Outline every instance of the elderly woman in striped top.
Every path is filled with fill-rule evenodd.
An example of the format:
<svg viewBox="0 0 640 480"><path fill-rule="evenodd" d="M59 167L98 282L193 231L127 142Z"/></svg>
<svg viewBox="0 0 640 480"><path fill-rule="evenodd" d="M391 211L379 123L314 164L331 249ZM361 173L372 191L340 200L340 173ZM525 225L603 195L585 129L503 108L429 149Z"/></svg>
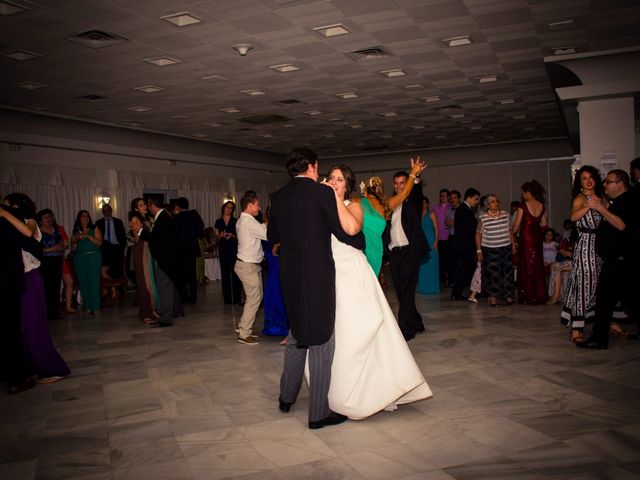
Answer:
<svg viewBox="0 0 640 480"><path fill-rule="evenodd" d="M476 244L478 261L482 262L482 286L488 297L488 304L493 307L497 306L500 299L505 300L508 305L513 304L514 279L512 261L512 255L515 251L512 231L509 224L509 216L508 212L501 210L498 196L490 193L487 197L487 211L480 216L476 233Z"/></svg>

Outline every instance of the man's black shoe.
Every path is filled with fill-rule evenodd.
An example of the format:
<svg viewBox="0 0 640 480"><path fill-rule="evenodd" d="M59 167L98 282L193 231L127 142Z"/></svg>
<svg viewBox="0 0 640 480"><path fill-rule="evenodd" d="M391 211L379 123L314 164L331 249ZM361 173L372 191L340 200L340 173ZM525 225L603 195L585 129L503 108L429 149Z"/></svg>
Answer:
<svg viewBox="0 0 640 480"><path fill-rule="evenodd" d="M148 327L155 328L160 328L173 326L173 323L166 323L160 322L156 322L148 325L150 326Z"/></svg>
<svg viewBox="0 0 640 480"><path fill-rule="evenodd" d="M578 348L591 349L595 349L604 350L608 348L608 345L603 344L596 341L590 338L585 341L575 343Z"/></svg>
<svg viewBox="0 0 640 480"><path fill-rule="evenodd" d="M333 412L329 416L321 420L313 421L309 421L309 429L317 429L322 428L326 426L336 425L342 423L348 419L346 416Z"/></svg>
<svg viewBox="0 0 640 480"><path fill-rule="evenodd" d="M279 398L279 410L284 413L288 413L290 410L293 403L286 402Z"/></svg>

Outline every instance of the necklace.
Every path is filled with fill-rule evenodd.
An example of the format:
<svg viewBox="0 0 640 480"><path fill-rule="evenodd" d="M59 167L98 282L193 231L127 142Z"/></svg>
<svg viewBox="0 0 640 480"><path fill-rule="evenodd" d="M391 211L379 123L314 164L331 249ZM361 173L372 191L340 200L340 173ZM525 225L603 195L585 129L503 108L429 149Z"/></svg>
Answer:
<svg viewBox="0 0 640 480"><path fill-rule="evenodd" d="M490 216L494 218L497 218L501 212L498 210L494 213L493 214L491 210L487 210L487 214Z"/></svg>

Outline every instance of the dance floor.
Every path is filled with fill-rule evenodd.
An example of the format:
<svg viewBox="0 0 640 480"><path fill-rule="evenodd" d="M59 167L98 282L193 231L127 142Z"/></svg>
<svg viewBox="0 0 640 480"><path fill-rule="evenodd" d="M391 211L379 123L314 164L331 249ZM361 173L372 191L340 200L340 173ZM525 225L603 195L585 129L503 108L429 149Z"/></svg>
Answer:
<svg viewBox="0 0 640 480"><path fill-rule="evenodd" d="M570 345L568 331L559 324L560 306L518 306L490 308L484 303L450 302L448 290L440 296L417 296L428 331L409 343L435 397L361 420L313 431L307 428L307 387L288 415L277 409L278 385L284 351L277 338L265 337L257 347L238 343L233 330L242 308L221 305L220 282L211 282L200 289L200 301L170 328L149 329L136 318L136 307L126 304L105 308L100 317L69 316L51 324L56 344L72 369L72 377L13 396L0 393L0 479L256 479L426 479L430 480L563 479L640 479L640 342L615 337L607 351L582 351ZM394 294L386 291L395 307ZM256 331L263 326L259 316Z"/></svg>

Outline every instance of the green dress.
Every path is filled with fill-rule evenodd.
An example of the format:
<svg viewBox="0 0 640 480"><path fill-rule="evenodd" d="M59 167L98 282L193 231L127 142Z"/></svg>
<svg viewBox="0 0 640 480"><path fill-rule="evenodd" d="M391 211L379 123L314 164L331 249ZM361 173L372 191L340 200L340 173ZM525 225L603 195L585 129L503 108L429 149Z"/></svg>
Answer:
<svg viewBox="0 0 640 480"><path fill-rule="evenodd" d="M361 205L363 212L363 226L362 231L365 237L366 247L364 252L368 262L377 277L380 272L382 264L383 250L382 234L386 226L386 221L384 217L378 213L367 199L363 197L361 200Z"/></svg>
<svg viewBox="0 0 640 480"><path fill-rule="evenodd" d="M83 308L87 311L95 311L100 310L100 296L101 256L100 247L91 242L89 239L78 240L76 250L73 256L73 262L83 302ZM94 228L89 228L89 235L94 237Z"/></svg>

